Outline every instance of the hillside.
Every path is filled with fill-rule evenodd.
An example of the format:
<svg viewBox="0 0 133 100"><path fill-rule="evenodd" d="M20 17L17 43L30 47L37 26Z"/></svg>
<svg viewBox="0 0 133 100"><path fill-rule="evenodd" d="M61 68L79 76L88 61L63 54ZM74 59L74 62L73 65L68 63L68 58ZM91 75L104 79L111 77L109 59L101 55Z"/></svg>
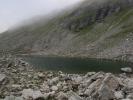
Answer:
<svg viewBox="0 0 133 100"><path fill-rule="evenodd" d="M131 61L133 60L133 0L94 0L90 2L91 1L87 0L82 3L75 9L66 13L61 14L57 15L46 22L42 20L41 22L36 23L20 27L13 30L10 30L1 35L0 36L0 49L3 53L3 51L11 52L17 54L30 54L47 55L70 56L79 56L95 58L120 59Z"/></svg>

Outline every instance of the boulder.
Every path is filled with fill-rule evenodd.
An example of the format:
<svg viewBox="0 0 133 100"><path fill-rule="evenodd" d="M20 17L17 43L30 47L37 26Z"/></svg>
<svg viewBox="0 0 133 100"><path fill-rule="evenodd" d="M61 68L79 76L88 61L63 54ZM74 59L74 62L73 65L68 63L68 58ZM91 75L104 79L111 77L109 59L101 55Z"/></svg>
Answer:
<svg viewBox="0 0 133 100"><path fill-rule="evenodd" d="M57 100L68 100L68 97L65 93L61 92L60 92L57 98Z"/></svg>
<svg viewBox="0 0 133 100"><path fill-rule="evenodd" d="M0 84L6 79L6 75L4 74L0 74Z"/></svg>
<svg viewBox="0 0 133 100"><path fill-rule="evenodd" d="M57 86L53 86L51 87L52 91L57 91L58 89L58 87Z"/></svg>
<svg viewBox="0 0 133 100"><path fill-rule="evenodd" d="M132 68L128 67L124 67L126 68L121 68L121 71L127 73L131 73L132 72Z"/></svg>
<svg viewBox="0 0 133 100"><path fill-rule="evenodd" d="M97 94L99 94L94 96L99 100L113 100L114 99L114 95L112 90L107 86L109 85L103 84L102 84L99 89Z"/></svg>
<svg viewBox="0 0 133 100"><path fill-rule="evenodd" d="M74 92L72 91L70 91L68 100L84 100Z"/></svg>
<svg viewBox="0 0 133 100"><path fill-rule="evenodd" d="M93 75L87 80L85 82L87 86L88 86L96 80L98 79L98 76L103 76L103 72L99 72Z"/></svg>
<svg viewBox="0 0 133 100"><path fill-rule="evenodd" d="M127 98L133 99L133 93L129 93L127 96Z"/></svg>
<svg viewBox="0 0 133 100"><path fill-rule="evenodd" d="M52 99L55 98L55 91L51 91L53 92L45 93L44 94L44 99L47 100L52 100L50 99L54 100Z"/></svg>
<svg viewBox="0 0 133 100"><path fill-rule="evenodd" d="M114 94L116 99L123 99L124 97L123 92L121 91L116 91Z"/></svg>
<svg viewBox="0 0 133 100"><path fill-rule="evenodd" d="M59 77L54 77L56 78L51 79L48 81L48 85L53 85L58 83L59 79Z"/></svg>
<svg viewBox="0 0 133 100"><path fill-rule="evenodd" d="M88 72L85 76L85 77L89 77L97 73L95 72Z"/></svg>
<svg viewBox="0 0 133 100"><path fill-rule="evenodd" d="M97 91L101 83L101 80L99 79L95 81L85 90L84 94L88 96L91 96L89 95L93 94L93 92Z"/></svg>
<svg viewBox="0 0 133 100"><path fill-rule="evenodd" d="M124 82L125 87L129 88L133 88L133 78L128 78L124 79L123 84Z"/></svg>
<svg viewBox="0 0 133 100"><path fill-rule="evenodd" d="M14 90L21 90L22 89L21 86L22 85L14 84L12 86L13 91Z"/></svg>
<svg viewBox="0 0 133 100"><path fill-rule="evenodd" d="M119 84L119 82L115 76L110 73L107 73L104 78L100 78L93 82L86 90L84 94L88 96L92 96L91 97L96 99L99 100L107 100L114 99L114 91L118 88Z"/></svg>
<svg viewBox="0 0 133 100"><path fill-rule="evenodd" d="M119 87L119 82L117 78L118 77L116 77L112 74L111 73L107 73L105 76L104 80L103 80L102 84L105 84L113 91Z"/></svg>
<svg viewBox="0 0 133 100"><path fill-rule="evenodd" d="M38 90L39 91L34 91L31 89L24 89L22 92L22 97L27 100L31 99L35 100L39 98L44 98L43 94Z"/></svg>
<svg viewBox="0 0 133 100"><path fill-rule="evenodd" d="M76 82L77 83L79 83L84 79L80 76L73 78L72 80Z"/></svg>
<svg viewBox="0 0 133 100"><path fill-rule="evenodd" d="M6 96L4 100L15 100L15 96L11 95L12 96Z"/></svg>
<svg viewBox="0 0 133 100"><path fill-rule="evenodd" d="M16 97L15 100L25 100L21 97Z"/></svg>
<svg viewBox="0 0 133 100"><path fill-rule="evenodd" d="M44 78L45 76L43 73L39 72L38 75L39 78Z"/></svg>
<svg viewBox="0 0 133 100"><path fill-rule="evenodd" d="M2 100L25 100L21 97L16 97L12 95L8 96L7 96Z"/></svg>

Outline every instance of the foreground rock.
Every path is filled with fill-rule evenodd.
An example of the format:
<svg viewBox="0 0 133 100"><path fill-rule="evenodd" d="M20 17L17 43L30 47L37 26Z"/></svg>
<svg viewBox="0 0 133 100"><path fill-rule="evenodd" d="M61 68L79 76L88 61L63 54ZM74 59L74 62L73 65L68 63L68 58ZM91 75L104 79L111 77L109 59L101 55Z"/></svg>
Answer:
<svg viewBox="0 0 133 100"><path fill-rule="evenodd" d="M2 61L4 61L4 64L1 62L2 65L0 69L0 99L5 100L133 100L133 75L127 76L126 74L114 75L110 73L99 72L97 73L93 72L89 72L86 74L81 75L77 74L66 74L62 72L61 71L57 73L51 72L47 72L37 71L33 69L30 65L20 59L10 58L3 58Z"/></svg>

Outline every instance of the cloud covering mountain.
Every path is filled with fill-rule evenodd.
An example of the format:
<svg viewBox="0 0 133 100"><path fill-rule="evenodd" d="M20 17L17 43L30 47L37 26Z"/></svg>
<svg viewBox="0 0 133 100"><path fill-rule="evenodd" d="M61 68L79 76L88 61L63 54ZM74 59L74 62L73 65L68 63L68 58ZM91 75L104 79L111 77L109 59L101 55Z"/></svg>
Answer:
<svg viewBox="0 0 133 100"><path fill-rule="evenodd" d="M34 16L46 14L50 13L56 10L60 10L64 8L77 2L82 1L80 0L0 0L0 32L3 31L8 28L12 26L17 23L21 22L23 20L30 18Z"/></svg>

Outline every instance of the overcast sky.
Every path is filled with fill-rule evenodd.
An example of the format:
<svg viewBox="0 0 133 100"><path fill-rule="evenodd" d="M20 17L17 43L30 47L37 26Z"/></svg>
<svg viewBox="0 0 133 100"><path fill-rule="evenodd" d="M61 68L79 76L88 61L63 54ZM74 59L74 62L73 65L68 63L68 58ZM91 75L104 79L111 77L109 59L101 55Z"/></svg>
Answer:
<svg viewBox="0 0 133 100"><path fill-rule="evenodd" d="M61 9L68 6L78 2L82 0L0 0L0 32L2 32L2 31L7 29L13 25L22 21L26 19L32 18L33 16L45 14L49 13L57 9Z"/></svg>

